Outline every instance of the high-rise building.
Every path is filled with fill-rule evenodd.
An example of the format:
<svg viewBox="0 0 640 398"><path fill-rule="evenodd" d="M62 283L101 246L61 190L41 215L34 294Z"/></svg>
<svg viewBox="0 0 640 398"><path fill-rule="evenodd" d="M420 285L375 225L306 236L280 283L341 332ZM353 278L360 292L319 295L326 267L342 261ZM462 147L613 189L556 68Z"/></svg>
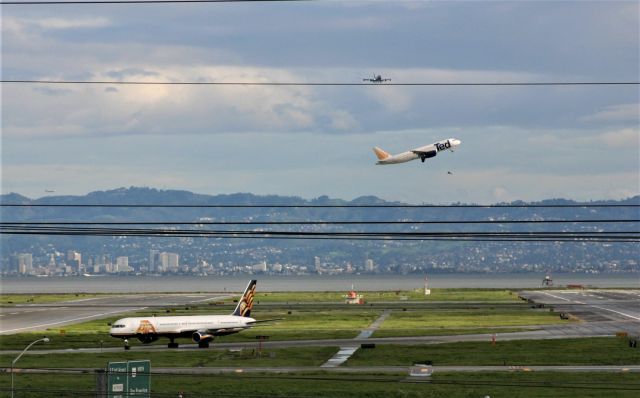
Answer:
<svg viewBox="0 0 640 398"><path fill-rule="evenodd" d="M22 254L18 254L17 260L18 264L18 272L21 274L28 274L32 273L33 270L32 255L31 253L20 253Z"/></svg>
<svg viewBox="0 0 640 398"><path fill-rule="evenodd" d="M159 250L151 249L149 252L149 269L148 267L149 272L157 272L160 265L160 252Z"/></svg>
<svg viewBox="0 0 640 398"><path fill-rule="evenodd" d="M81 253L77 252L73 250L69 250L68 252L67 250L67 261L66 261L68 266L71 267L72 271L78 273L82 272L82 268L83 268L82 264Z"/></svg>
<svg viewBox="0 0 640 398"><path fill-rule="evenodd" d="M266 261L263 261L259 263L252 266L253 272L266 272L267 270L267 265Z"/></svg>
<svg viewBox="0 0 640 398"><path fill-rule="evenodd" d="M373 272L375 269L374 264L372 259L367 259L365 262L365 271L368 272Z"/></svg>
<svg viewBox="0 0 640 398"><path fill-rule="evenodd" d="M128 257L126 256L121 256L116 258L116 263L115 272L126 272L130 271L130 269L128 263Z"/></svg>
<svg viewBox="0 0 640 398"><path fill-rule="evenodd" d="M173 272L177 272L179 268L179 255L175 253L163 252L159 254L159 264L161 268L157 270L161 272L166 272L168 271Z"/></svg>

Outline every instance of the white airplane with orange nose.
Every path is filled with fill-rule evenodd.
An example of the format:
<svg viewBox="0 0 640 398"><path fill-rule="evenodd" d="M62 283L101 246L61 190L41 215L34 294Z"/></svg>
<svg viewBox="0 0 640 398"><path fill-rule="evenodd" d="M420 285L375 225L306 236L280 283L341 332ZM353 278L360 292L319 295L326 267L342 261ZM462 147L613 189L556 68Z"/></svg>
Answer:
<svg viewBox="0 0 640 398"><path fill-rule="evenodd" d="M429 158L435 157L438 153L447 149L452 151L461 144L460 140L453 138L439 141L435 143L424 146L394 155L392 155L378 147L374 147L373 149L378 159L377 165L381 165L403 163L420 158L422 162Z"/></svg>

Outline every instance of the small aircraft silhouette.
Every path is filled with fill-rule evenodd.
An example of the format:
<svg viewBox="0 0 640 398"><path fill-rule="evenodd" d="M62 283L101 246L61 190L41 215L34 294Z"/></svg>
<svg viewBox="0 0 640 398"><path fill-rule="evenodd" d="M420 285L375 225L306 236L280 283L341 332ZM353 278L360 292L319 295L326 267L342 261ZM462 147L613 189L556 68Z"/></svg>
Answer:
<svg viewBox="0 0 640 398"><path fill-rule="evenodd" d="M55 191L56 190L45 189L45 192L48 193L54 193Z"/></svg>
<svg viewBox="0 0 640 398"><path fill-rule="evenodd" d="M380 83L388 81L391 81L391 79L385 78L383 79L381 75L375 75L374 73L373 78L364 78L363 81L367 81L375 83Z"/></svg>

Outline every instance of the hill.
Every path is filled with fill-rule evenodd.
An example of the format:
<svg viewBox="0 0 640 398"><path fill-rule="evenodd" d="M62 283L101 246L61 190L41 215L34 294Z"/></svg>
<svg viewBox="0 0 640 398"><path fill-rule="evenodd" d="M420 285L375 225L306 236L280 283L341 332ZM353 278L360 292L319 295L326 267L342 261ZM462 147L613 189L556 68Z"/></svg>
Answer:
<svg viewBox="0 0 640 398"><path fill-rule="evenodd" d="M449 271L472 272L542 272L546 270L567 271L611 272L637 270L638 243L512 242L410 241L266 239L215 239L184 237L129 237L18 235L3 234L1 238L2 250L0 268L4 273L16 271L17 253L32 253L34 266L44 266L53 261L58 268L67 262L65 254L69 251L80 252L85 266L115 263L118 256L126 256L130 267L139 272L148 271L150 250L179 254L181 267L174 272L194 272L232 273L248 271L247 267L263 262L282 265L283 272L316 272L316 256L322 272L366 272L366 260L372 258L375 272L400 273ZM533 203L517 202L499 204L523 207L365 207L404 205L398 202L388 202L374 196L365 196L349 201L322 196L311 200L287 196L261 196L245 193L211 196L185 191L132 187L90 193L83 196L54 196L32 199L14 193L0 196L2 204L65 205L58 207L2 207L2 222L204 222L287 222L324 221L326 225L271 225L234 227L243 230L258 228L282 231L391 232L411 231L476 232L511 232L627 230L638 224L586 224L582 223L542 224L401 224L335 225L330 222L428 221L484 220L489 221L536 220L638 219L638 207L548 207L544 206L585 204L563 199L551 199ZM640 196L618 201L597 201L586 203L613 205L640 204ZM233 226L199 226L189 228L229 229ZM87 205L133 205L129 207L81 207ZM205 207L220 206L284 206L280 207ZM307 207L303 206L365 206L361 207Z"/></svg>

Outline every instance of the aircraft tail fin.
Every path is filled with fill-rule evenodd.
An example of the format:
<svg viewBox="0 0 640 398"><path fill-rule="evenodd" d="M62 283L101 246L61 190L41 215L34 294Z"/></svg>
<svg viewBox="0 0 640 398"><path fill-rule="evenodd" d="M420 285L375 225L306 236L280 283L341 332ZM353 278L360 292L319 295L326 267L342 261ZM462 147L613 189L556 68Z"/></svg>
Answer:
<svg viewBox="0 0 640 398"><path fill-rule="evenodd" d="M391 155L385 151L378 147L374 147L373 150L379 160L383 160L389 158Z"/></svg>
<svg viewBox="0 0 640 398"><path fill-rule="evenodd" d="M257 280L251 280L247 286L242 296L239 300L237 305L232 315L245 317L249 317L253 304Z"/></svg>

